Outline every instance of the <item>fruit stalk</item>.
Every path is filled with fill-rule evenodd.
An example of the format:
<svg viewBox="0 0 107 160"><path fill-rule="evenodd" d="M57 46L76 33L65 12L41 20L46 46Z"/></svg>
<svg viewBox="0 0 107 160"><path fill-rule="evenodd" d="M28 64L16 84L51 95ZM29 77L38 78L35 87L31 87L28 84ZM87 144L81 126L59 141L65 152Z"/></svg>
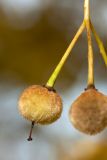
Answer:
<svg viewBox="0 0 107 160"><path fill-rule="evenodd" d="M94 35L96 41L100 50L100 52L102 56L106 66L107 68L107 56L106 51L104 47L103 43L96 31L92 23L91 22L90 20L91 28L91 29Z"/></svg>
<svg viewBox="0 0 107 160"><path fill-rule="evenodd" d="M84 19L86 27L87 33L88 47L88 84L87 88L94 87L94 61L93 50L92 45L91 32L90 17L90 11L89 0L85 0L84 5Z"/></svg>
<svg viewBox="0 0 107 160"><path fill-rule="evenodd" d="M53 87L58 76L61 70L67 59L71 52L71 51L76 43L78 39L82 33L85 27L85 25L84 20L77 32L70 44L63 56L59 63L53 72L46 85L46 86L51 87Z"/></svg>

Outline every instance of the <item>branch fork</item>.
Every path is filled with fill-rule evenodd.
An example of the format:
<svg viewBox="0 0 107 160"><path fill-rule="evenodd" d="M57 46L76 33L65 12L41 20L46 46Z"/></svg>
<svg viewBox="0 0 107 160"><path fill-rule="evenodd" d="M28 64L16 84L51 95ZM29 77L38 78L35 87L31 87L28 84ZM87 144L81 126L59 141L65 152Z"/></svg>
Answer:
<svg viewBox="0 0 107 160"><path fill-rule="evenodd" d="M46 86L50 87L54 87L54 85L59 74L63 66L71 53L71 52L78 40L81 35L85 29L86 28L87 33L88 49L88 79L87 88L91 87L93 86L94 88L94 62L93 49L92 45L91 32L92 32L94 36L100 50L100 52L102 56L106 66L107 68L107 55L102 41L96 31L91 21L90 16L90 5L89 7L90 0L84 0L84 17L83 21L74 37L67 49L57 66L53 72L46 85Z"/></svg>

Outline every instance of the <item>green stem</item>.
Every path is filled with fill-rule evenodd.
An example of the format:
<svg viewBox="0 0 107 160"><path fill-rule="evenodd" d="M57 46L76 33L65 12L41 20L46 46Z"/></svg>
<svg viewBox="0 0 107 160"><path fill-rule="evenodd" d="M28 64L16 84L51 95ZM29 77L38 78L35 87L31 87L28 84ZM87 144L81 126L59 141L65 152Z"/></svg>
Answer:
<svg viewBox="0 0 107 160"><path fill-rule="evenodd" d="M52 74L47 83L46 86L53 87L58 76L61 70L67 59L70 54L71 51L76 43L78 39L82 33L85 27L85 25L84 20L77 32L70 44L63 56L59 63Z"/></svg>
<svg viewBox="0 0 107 160"><path fill-rule="evenodd" d="M90 20L91 28L91 29L93 33L97 43L100 50L100 52L102 56L106 66L107 68L107 55L102 41L96 31L92 23L91 22Z"/></svg>
<svg viewBox="0 0 107 160"><path fill-rule="evenodd" d="M93 51L92 44L91 33L90 18L90 13L89 4L89 0L85 0L84 7L84 18L86 26L87 32L88 47L88 87L89 87L92 86L90 87L94 86L94 62Z"/></svg>

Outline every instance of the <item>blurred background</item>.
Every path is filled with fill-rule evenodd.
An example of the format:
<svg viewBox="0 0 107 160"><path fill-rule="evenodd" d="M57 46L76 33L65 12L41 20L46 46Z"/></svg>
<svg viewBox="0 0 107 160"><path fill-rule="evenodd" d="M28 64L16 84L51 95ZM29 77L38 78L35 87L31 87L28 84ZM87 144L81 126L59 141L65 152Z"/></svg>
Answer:
<svg viewBox="0 0 107 160"><path fill-rule="evenodd" d="M45 84L57 64L62 56L81 23L83 18L83 0L0 0L0 160L74 160L107 160L107 128L105 131L98 135L90 137L83 134L74 129L70 122L69 123L68 113L70 106L75 99L83 92L87 82L87 51L86 32L82 35L72 52L72 54L64 66L59 76L55 87L63 99L63 105L64 107L62 117L54 124L47 126L35 126L33 134L33 141L28 143L27 139L31 123L20 117L18 110L18 100L23 89L32 84ZM106 49L107 47L107 0L90 0L91 4L91 17L96 29L103 41ZM96 88L107 95L107 71L96 44L93 37L93 44L95 56L94 55L95 65L95 76Z"/></svg>

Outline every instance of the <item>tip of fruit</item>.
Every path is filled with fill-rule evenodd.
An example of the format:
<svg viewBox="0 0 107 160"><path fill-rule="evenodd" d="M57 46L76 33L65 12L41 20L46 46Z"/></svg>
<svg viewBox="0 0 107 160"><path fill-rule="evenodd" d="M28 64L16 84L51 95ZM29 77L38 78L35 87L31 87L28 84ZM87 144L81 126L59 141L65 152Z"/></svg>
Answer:
<svg viewBox="0 0 107 160"><path fill-rule="evenodd" d="M34 140L30 137L26 140L30 141Z"/></svg>
<svg viewBox="0 0 107 160"><path fill-rule="evenodd" d="M49 90L47 91L52 91L56 93L56 90L52 87L45 85L42 86L47 89Z"/></svg>
<svg viewBox="0 0 107 160"><path fill-rule="evenodd" d="M88 89L93 89L97 90L94 84L90 85L88 85L86 89L85 87L85 91L90 90Z"/></svg>

